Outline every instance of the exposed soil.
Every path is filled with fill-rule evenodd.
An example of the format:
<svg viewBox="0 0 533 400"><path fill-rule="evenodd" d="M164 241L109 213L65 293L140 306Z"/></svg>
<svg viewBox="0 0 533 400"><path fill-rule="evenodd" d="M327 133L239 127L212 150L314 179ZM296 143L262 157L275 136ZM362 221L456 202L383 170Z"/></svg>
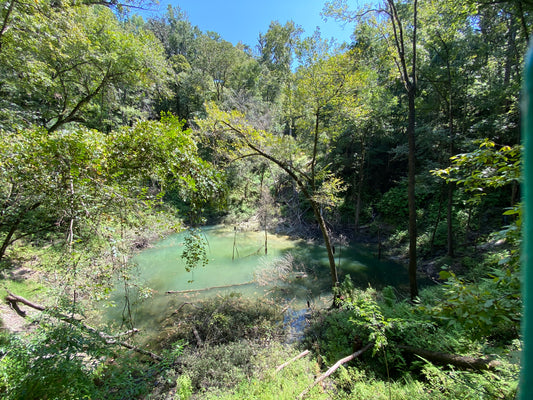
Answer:
<svg viewBox="0 0 533 400"><path fill-rule="evenodd" d="M32 330L34 326L31 322L31 315L38 312L25 307L25 310L29 317L24 318L18 315L8 304L2 303L0 306L0 317L2 321L2 326L0 327L0 331L7 331L11 333L19 333L28 332Z"/></svg>
<svg viewBox="0 0 533 400"><path fill-rule="evenodd" d="M21 308L27 315L25 318L17 314L5 299L4 296L7 295L6 291L0 287L0 296L2 296L0 300L0 331L7 331L13 333L21 333L31 331L36 325L32 324L33 316L37 315L39 311L23 306ZM11 280L18 281L34 279L39 279L39 273L25 266L20 266L8 271L4 271L4 277Z"/></svg>

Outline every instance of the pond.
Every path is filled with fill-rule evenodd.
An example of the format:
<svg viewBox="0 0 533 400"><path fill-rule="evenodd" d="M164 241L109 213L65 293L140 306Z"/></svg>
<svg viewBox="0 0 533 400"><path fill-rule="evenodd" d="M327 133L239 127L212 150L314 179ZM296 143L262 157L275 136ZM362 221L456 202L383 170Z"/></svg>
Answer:
<svg viewBox="0 0 533 400"><path fill-rule="evenodd" d="M151 325L171 309L181 304L222 294L238 293L243 296L267 298L288 304L293 310L312 305L322 306L331 302L331 283L327 253L325 247L315 243L292 239L287 236L268 234L268 253L265 255L265 232L236 231L233 227L221 226L202 227L202 234L208 243L207 252L209 263L204 267L199 266L187 273L182 255L186 233L175 234L140 252L134 259L140 284L152 289L152 296L136 303L131 309L137 326ZM336 248L336 258L340 280L349 273L355 285L364 288L369 285L378 288L388 285L408 287L407 267L397 263L377 259L371 249L355 244ZM117 307L108 310L108 318L116 321L122 318L120 314L124 311L124 292L118 290L115 297Z"/></svg>

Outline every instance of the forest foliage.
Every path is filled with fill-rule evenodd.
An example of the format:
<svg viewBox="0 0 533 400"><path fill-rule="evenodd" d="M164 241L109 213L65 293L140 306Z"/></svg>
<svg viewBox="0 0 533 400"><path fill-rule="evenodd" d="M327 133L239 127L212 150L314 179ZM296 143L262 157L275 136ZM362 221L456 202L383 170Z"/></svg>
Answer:
<svg viewBox="0 0 533 400"><path fill-rule="evenodd" d="M316 340L311 343L319 368L346 354L354 337L373 344L375 358L341 370L337 380L338 394L360 399L386 381L382 371L407 380L398 393L437 391L441 397L470 395L468 387L477 387L497 398L510 398L516 388L516 365L510 362L501 368L502 390L491 386L486 375L442 369L405 356L397 345L436 346L436 350L480 354L501 349L502 359L517 351L521 313L519 249L521 237L519 100L524 56L530 39L533 7L529 1L441 0L437 1L389 0L357 9L351 1L334 0L324 3L324 15L346 24L354 32L349 44L322 37L319 30L307 36L296 23L273 21L254 46L230 43L215 32L202 32L179 7L169 6L165 15L144 19L134 12L140 2L27 0L5 0L0 6L0 268L3 286L13 288L8 275L17 268L31 266L49 278L46 298L55 311L81 316L91 309L91 300L105 301L117 279L127 289L138 284L128 262L133 249L164 232L191 227L187 248L188 269L208 263L202 239L193 228L208 222L258 221L258 227L313 238L326 245L336 307L310 327ZM205 366L196 365L192 349L187 350L190 332L166 344L163 366L105 364L112 356L106 346L78 327L69 327L49 317L29 339L6 334L0 343L0 393L7 398L31 398L30 390L45 397L98 397L112 386L115 398L142 397L150 384L167 375L178 399L212 387L200 384L213 359L229 357L221 343L212 343ZM376 292L353 289L348 277L338 276L333 253L342 237L373 243L409 266L410 280L403 287ZM245 360L253 356L258 365L285 351L278 347L270 358L258 350L261 339L249 332L231 347L243 362L231 365L241 379L235 393L255 393L256 384L268 393L278 378L258 374ZM273 310L263 310L262 335L279 338ZM439 283L435 288L419 290L418 283L421 273ZM295 379L305 379L313 364L293 368ZM124 385L129 376L138 376L143 388ZM46 377L50 390L40 386L39 373ZM66 387L62 373L71 376L73 384ZM88 352L89 365L77 355ZM258 305L244 305L259 315ZM47 373L59 366L61 374ZM150 289L138 287L148 297ZM417 333L428 339L418 342Z"/></svg>

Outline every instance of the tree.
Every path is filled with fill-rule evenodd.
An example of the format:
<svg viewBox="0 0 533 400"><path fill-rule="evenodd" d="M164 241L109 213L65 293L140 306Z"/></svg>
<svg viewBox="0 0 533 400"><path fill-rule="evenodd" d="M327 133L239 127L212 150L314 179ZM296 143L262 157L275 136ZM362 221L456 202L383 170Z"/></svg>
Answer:
<svg viewBox="0 0 533 400"><path fill-rule="evenodd" d="M193 26L188 19L186 14L178 7L172 7L172 5L168 5L167 12L164 17L156 18L151 18L146 22L146 26L159 40L164 46L167 57L180 55L189 60L194 59L196 52L196 39L201 36L201 31L197 26Z"/></svg>
<svg viewBox="0 0 533 400"><path fill-rule="evenodd" d="M258 48L260 54L259 59L260 65L266 68L261 77L262 92L263 100L273 103L276 100L286 86L291 75L291 69L293 65L295 47L303 30L292 21L288 21L285 25L281 25L278 21L272 21L266 34L260 34Z"/></svg>
<svg viewBox="0 0 533 400"><path fill-rule="evenodd" d="M425 102L432 105L421 111L421 119L425 118L424 125L429 126L437 133L430 144L431 148L436 148L435 140L443 149L437 153L443 158L431 161L441 163L445 163L449 157L454 155L458 146L459 130L463 129L464 107L466 86L470 74L467 71L471 54L470 48L473 38L471 19L474 11L463 2L441 2L437 4L427 4L422 9L426 26L420 41L426 56L426 61L421 65L419 82L425 85L423 90ZM447 252L450 257L454 257L454 247L453 206L455 186L451 181L446 187L447 207L446 217L447 221Z"/></svg>
<svg viewBox="0 0 533 400"><path fill-rule="evenodd" d="M0 157L0 233L1 257L5 256L7 248L21 238L61 237L67 254L64 260L66 268L65 276L76 281L76 274L72 275L67 271L84 269L104 291L113 275L107 271L108 265L93 265L88 246L109 246L115 253L120 252L116 237L106 229L109 225L126 223L129 215L139 207L157 207L165 191L171 189L179 193L184 200L194 204L215 194L220 179L209 163L199 158L191 130L183 130L183 123L172 117L164 116L161 121L142 121L131 127L124 127L107 134L81 128L46 133L42 129L3 133ZM76 251L79 244L84 246L86 253ZM88 290L72 285L73 290Z"/></svg>
<svg viewBox="0 0 533 400"><path fill-rule="evenodd" d="M146 28L151 31L164 47L167 59L172 69L167 83L172 93L158 97L158 102L155 106L156 111L171 112L186 120L190 120L195 113L203 110L203 104L207 99L211 99L212 85L210 78L193 66L198 53L198 41L202 34L199 28L191 24L186 15L180 8L169 5L165 16L158 18L150 18L146 23Z"/></svg>
<svg viewBox="0 0 533 400"><path fill-rule="evenodd" d="M219 102L223 100L224 90L230 86L229 82L232 77L237 66L242 63L246 56L244 52L234 47L231 43L221 39L217 34L211 33L206 35L202 35L198 40L198 52L194 62L194 66L210 77L215 88L215 99Z"/></svg>
<svg viewBox="0 0 533 400"><path fill-rule="evenodd" d="M433 312L435 316L451 323L457 321L472 333L473 337L493 334L496 328L518 336L522 306L520 284L520 259L522 212L520 204L511 196L511 205L503 213L511 222L493 236L507 243L507 248L495 267L477 282L471 283L457 276L451 271L441 271L441 278L447 280L445 287L446 300L435 306ZM479 147L472 152L459 154L451 158L451 167L432 171L436 176L455 183L461 187L469 194L471 202L479 203L483 197L492 191L513 188L521 179L521 155L523 150L520 145L510 146L501 146L487 138L479 143Z"/></svg>
<svg viewBox="0 0 533 400"><path fill-rule="evenodd" d="M386 15L390 26L388 30L383 30L382 35L389 47L389 56L393 59L396 66L407 97L408 107L408 114L406 132L408 140L408 197L409 219L408 227L409 233L409 271L410 291L412 300L418 296L417 276L417 231L415 190L416 162L415 130L416 126L416 107L415 102L417 94L417 51L418 5L416 0L405 2L386 0L384 7L377 10L370 10L370 12ZM368 10L354 15L348 11L346 4L342 1L333 1L326 4L327 14L343 19L360 21L368 15ZM411 17L412 21L408 22Z"/></svg>
<svg viewBox="0 0 533 400"><path fill-rule="evenodd" d="M410 44L405 36L403 17L400 17L397 6L393 0L387 0L388 8L387 13L391 22L393 31L393 41L396 52L396 61L401 78L404 84L408 100L408 116L407 131L409 152L408 155L408 193L409 215L409 274L411 299L415 299L418 295L417 278L416 279L417 269L417 232L415 186L416 166L415 132L416 114L415 102L417 89L416 51L417 41L417 0L413 1L413 15L410 60L409 61L406 47Z"/></svg>
<svg viewBox="0 0 533 400"><path fill-rule="evenodd" d="M11 129L11 121L27 126L33 123L54 131L70 123L78 123L108 131L119 124L126 124L143 115L148 116L143 102L148 98L147 94L156 90L164 91L164 78L167 72L167 66L161 47L153 35L142 29L128 30L128 26L122 26L110 9L100 6L82 6L62 8L55 8L43 2L44 11L20 14L20 25L13 27L10 41L5 42L0 55L1 62L0 72L3 82L0 90L2 94L1 115L5 117L2 128ZM114 120L115 116L120 116L120 121Z"/></svg>
<svg viewBox="0 0 533 400"><path fill-rule="evenodd" d="M253 127L243 114L237 111L227 112L221 111L215 104L211 103L207 105L207 119L197 121L210 146L227 159L229 163L248 157L261 157L275 164L291 177L309 203L322 234L328 254L332 283L335 287L338 283L337 274L329 232L323 214L323 207L332 205L337 199L336 195L342 191L342 182L328 171L327 166L318 169L316 164L319 151L318 146L312 145L306 149L294 137L285 135L281 136Z"/></svg>

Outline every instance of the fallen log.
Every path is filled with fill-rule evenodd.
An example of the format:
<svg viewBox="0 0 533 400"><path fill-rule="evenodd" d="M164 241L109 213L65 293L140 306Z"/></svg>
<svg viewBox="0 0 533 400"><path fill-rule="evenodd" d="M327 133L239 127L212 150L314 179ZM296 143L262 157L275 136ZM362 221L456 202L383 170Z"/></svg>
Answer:
<svg viewBox="0 0 533 400"><path fill-rule="evenodd" d="M123 336L129 334L137 333L138 329L133 329L127 332L113 336L111 336L92 327L85 324L80 320L48 309L44 306L30 301L21 296L18 296L8 291L6 299L16 311L18 309L17 313L25 318L27 314L18 307L18 303L21 303L37 310L45 312L49 311L52 316L61 320L98 336L107 344L112 345L118 345L129 349L141 354L148 356L157 361L162 361L162 357L154 353L139 348L123 341L116 340L117 337Z"/></svg>
<svg viewBox="0 0 533 400"><path fill-rule="evenodd" d="M218 286L209 287L197 289L192 289L176 291L171 291L173 290L166 291L166 294L181 294L199 292L212 290L216 289L220 289L236 287L248 285L255 283L254 281L248 281L248 282Z"/></svg>
<svg viewBox="0 0 533 400"><path fill-rule="evenodd" d="M310 351L308 350L306 350L304 351L295 357L288 361L278 366L275 371L276 373L280 371L289 365L293 362L299 359L304 357L310 353Z"/></svg>
<svg viewBox="0 0 533 400"><path fill-rule="evenodd" d="M398 345L397 347L400 349L419 356L429 361L439 364L452 365L459 368L466 369L489 370L494 368L500 364L498 361L489 359L472 357L433 351L428 350L406 345Z"/></svg>
<svg viewBox="0 0 533 400"><path fill-rule="evenodd" d="M358 357L370 348L374 344L371 342L366 344L363 348L355 352L350 355L339 360L322 375L319 377L298 396L299 399L303 399L310 391L314 387L336 371L340 366Z"/></svg>

